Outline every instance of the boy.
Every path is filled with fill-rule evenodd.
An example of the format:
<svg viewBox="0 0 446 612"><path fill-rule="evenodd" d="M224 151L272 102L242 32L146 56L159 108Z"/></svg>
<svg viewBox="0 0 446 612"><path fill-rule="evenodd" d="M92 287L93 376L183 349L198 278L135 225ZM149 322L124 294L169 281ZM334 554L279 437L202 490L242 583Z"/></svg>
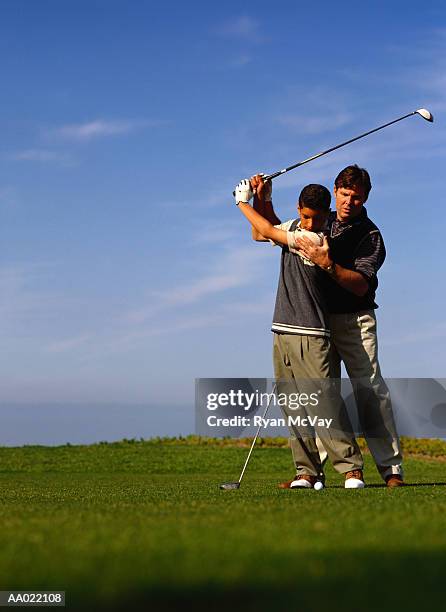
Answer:
<svg viewBox="0 0 446 612"><path fill-rule="evenodd" d="M236 203L253 226L253 234L256 239L266 239L282 245L281 269L272 328L274 335L273 357L275 374L279 392L286 389L286 393L307 391L311 387L325 388L318 409L323 405L324 414L315 415L314 407L307 405L305 409L309 416L329 416L335 425L325 431L316 428L313 434L304 435L297 426L291 425L293 458L296 466L296 478L285 485L290 488L312 488L322 474L322 466L314 434L320 438L325 449L336 470L345 474L345 488L363 488L363 460L354 436L344 403L330 383L330 335L327 310L323 288L324 271L297 252L296 245L297 237L305 233L315 243L321 244L330 209L331 195L323 185L307 185L299 195L298 210L300 218L275 226L255 211L248 203L254 194L249 180L245 179L236 187ZM261 175L251 178L252 186L256 189L258 198L265 199L265 191L271 188L264 184ZM289 416L289 407L283 410Z"/></svg>

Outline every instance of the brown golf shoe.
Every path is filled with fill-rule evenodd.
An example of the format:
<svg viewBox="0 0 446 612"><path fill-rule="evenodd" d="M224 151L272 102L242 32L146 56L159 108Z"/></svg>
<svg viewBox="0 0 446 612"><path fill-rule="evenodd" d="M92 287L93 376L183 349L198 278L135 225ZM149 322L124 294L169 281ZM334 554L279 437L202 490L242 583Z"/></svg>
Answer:
<svg viewBox="0 0 446 612"><path fill-rule="evenodd" d="M315 482L318 480L325 482L325 478L323 475L319 478L309 475L296 475L292 480L284 482L278 484L278 488L283 489L289 489L296 488L296 484L292 487L291 485L297 481L301 480L305 480L310 483L311 486L314 486Z"/></svg>
<svg viewBox="0 0 446 612"><path fill-rule="evenodd" d="M317 480L317 477L311 475L303 474L297 476L295 480L291 483L289 488L293 490L299 488L313 488Z"/></svg>
<svg viewBox="0 0 446 612"><path fill-rule="evenodd" d="M397 474L394 474L387 476L385 480L387 487L392 488L400 487L405 485L405 484L401 475Z"/></svg>
<svg viewBox="0 0 446 612"><path fill-rule="evenodd" d="M296 475L294 478L289 481L279 483L278 486L278 488L283 489L290 489L291 487L290 488L291 483L295 481L298 477Z"/></svg>

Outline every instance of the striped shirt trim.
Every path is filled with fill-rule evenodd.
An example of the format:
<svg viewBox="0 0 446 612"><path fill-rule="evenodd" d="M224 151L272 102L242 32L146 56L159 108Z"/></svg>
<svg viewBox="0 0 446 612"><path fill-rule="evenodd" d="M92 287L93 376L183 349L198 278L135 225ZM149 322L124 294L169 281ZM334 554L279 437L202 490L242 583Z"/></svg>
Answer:
<svg viewBox="0 0 446 612"><path fill-rule="evenodd" d="M297 326L289 325L281 323L273 323L270 331L289 334L302 335L308 335L317 336L330 337L330 331L326 329L322 328L318 328Z"/></svg>

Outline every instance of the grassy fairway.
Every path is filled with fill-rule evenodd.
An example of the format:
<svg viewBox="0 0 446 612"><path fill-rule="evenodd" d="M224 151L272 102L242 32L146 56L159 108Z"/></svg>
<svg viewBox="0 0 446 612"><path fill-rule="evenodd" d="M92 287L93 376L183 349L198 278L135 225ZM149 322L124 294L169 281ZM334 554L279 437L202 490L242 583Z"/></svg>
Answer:
<svg viewBox="0 0 446 612"><path fill-rule="evenodd" d="M30 447L0 450L2 499L0 507L0 589L64 589L69 609L118 609L131 608L153 610L354 610L418 610L425 607L444 608L444 570L446 563L446 463L436 460L406 459L407 482L419 485L389 491L381 485L371 461L367 459L367 483L373 485L362 491L345 491L340 477L328 470L328 488L322 492L277 490L276 482L292 474L289 451L284 448L257 448L240 491L219 491L218 483L236 478L247 453L246 448L122 442L84 447Z"/></svg>

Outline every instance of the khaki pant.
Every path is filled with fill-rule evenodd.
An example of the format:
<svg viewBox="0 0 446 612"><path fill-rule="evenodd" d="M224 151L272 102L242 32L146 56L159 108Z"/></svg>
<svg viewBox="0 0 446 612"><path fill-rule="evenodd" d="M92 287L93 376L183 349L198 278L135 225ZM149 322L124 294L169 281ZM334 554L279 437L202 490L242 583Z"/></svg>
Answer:
<svg viewBox="0 0 446 612"><path fill-rule="evenodd" d="M330 316L331 344L330 364L332 378L341 379L341 361L343 361L348 375L351 380L357 406L359 419L372 456L383 479L390 474L402 474L402 455L393 415L390 393L382 377L378 360L377 323L373 309L349 314L336 314ZM328 457L324 445L318 444L323 462Z"/></svg>
<svg viewBox="0 0 446 612"><path fill-rule="evenodd" d="M321 443L326 457L330 458L335 469L341 473L356 469L362 469L363 465L362 455L353 434L346 408L337 388L330 379L330 340L322 337L274 333L273 360L278 394L290 397L290 393L305 393L309 398L313 392L321 398L318 404L312 407L311 403L294 410L288 404L282 408L286 418L297 415L333 419L333 424L327 429L321 426L309 427L290 426L292 455L298 475L303 474L319 476L323 473L321 459L316 441L316 435Z"/></svg>

